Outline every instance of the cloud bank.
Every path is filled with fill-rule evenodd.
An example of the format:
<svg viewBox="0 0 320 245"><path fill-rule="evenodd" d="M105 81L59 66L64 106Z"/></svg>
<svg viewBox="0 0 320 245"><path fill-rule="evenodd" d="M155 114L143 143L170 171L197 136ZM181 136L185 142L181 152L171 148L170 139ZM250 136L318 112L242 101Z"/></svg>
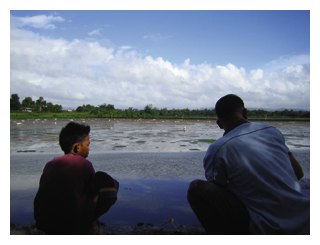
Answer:
<svg viewBox="0 0 320 245"><path fill-rule="evenodd" d="M149 103L158 108L183 108L196 109L213 107L218 99L228 93L233 93L242 97L247 107L252 108L293 108L310 109L310 75L309 56L300 56L282 57L267 64L266 68L248 71L243 68L234 66L232 62L225 66L213 66L207 63L199 64L192 64L190 59L186 59L183 64L174 64L160 57L144 56L128 45L117 48L107 48L101 45L97 41L79 40L68 41L64 39L54 39L20 28L26 25L38 28L54 29L53 21L64 21L62 17L46 16L12 19L21 25L11 25L10 66L10 94L17 92L21 100L30 95L34 99L43 96L47 101L60 104L64 107L75 108L80 105L85 104L97 105L105 103L115 104L115 108L142 108ZM88 35L99 35L99 30L95 30ZM145 36L144 38L159 38L159 36Z"/></svg>
<svg viewBox="0 0 320 245"><path fill-rule="evenodd" d="M54 16L52 15L48 16L44 15L37 15L39 16L25 17L16 17L12 16L11 18L11 22L15 22L16 25L21 26L29 26L35 28L51 29L55 29L57 27L51 22L57 22L55 21L61 22L65 21L62 17L58 16Z"/></svg>

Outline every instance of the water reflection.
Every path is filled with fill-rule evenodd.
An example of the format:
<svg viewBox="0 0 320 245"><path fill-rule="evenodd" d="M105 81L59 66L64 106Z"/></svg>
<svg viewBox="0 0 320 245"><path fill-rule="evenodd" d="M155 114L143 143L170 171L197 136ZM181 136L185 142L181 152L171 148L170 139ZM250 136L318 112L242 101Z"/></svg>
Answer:
<svg viewBox="0 0 320 245"><path fill-rule="evenodd" d="M88 158L93 164L95 169L107 172L120 182L119 198L116 204L111 208L110 212L103 216L100 220L108 225L121 226L135 226L138 222L149 223L156 225L162 225L165 219L174 218L179 224L196 224L198 223L186 200L186 193L189 183L194 179L204 179L204 171L202 166L202 162L205 152L183 152L181 153L109 153L91 154ZM33 202L38 186L39 181L44 165L56 155L48 154L25 153L21 154L12 155L10 161L10 221L15 222L24 223L33 222ZM300 182L303 189L310 189L310 152L306 150L292 151L304 169L305 175Z"/></svg>
<svg viewBox="0 0 320 245"><path fill-rule="evenodd" d="M186 192L189 182L185 180L165 180L143 179L118 179L120 186L118 196L118 200L108 213L102 216L99 220L110 226L136 226L138 222L147 223L151 223L157 226L161 226L167 220L173 218L179 223L185 225L199 223L196 218L189 205L186 198ZM30 223L34 222L33 215L33 201L37 188L24 189L17 190L11 190L10 217L10 221L16 223Z"/></svg>
<svg viewBox="0 0 320 245"><path fill-rule="evenodd" d="M184 180L143 180L121 179L122 188L120 188L118 201L114 207L112 207L112 212L108 213L101 218L102 221L109 225L120 226L135 226L138 222L147 223L152 223L157 226L161 226L167 220L174 218L178 223L186 225L189 224L199 224L187 201L186 196L186 192L189 183ZM126 212L124 217L123 211Z"/></svg>
<svg viewBox="0 0 320 245"><path fill-rule="evenodd" d="M95 169L104 171L110 174L120 182L119 195L117 203L111 208L110 212L103 216L100 220L108 225L121 226L135 226L138 222L149 223L161 226L168 218L173 218L182 224L194 224L198 223L186 199L186 192L190 181L196 178L203 178L202 160L204 152L191 153L137 153L93 154L88 158L93 164ZM33 202L38 186L39 181L44 165L56 155L38 154L23 154L11 156L10 173L10 217L12 222L26 223L33 222Z"/></svg>

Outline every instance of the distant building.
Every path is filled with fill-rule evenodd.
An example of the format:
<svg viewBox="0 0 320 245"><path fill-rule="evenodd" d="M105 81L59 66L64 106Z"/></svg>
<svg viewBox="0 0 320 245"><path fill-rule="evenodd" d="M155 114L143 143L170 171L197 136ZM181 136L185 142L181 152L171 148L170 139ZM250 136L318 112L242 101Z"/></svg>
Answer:
<svg viewBox="0 0 320 245"><path fill-rule="evenodd" d="M32 108L26 107L22 107L22 111L32 112Z"/></svg>

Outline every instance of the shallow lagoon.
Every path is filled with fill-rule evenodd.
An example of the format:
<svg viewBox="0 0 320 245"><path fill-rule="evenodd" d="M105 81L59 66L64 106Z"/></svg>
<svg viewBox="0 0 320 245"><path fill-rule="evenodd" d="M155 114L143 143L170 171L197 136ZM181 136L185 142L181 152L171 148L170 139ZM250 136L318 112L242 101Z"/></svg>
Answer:
<svg viewBox="0 0 320 245"><path fill-rule="evenodd" d="M218 129L214 121L146 120L78 119L73 121L88 123L91 127L91 150L88 158L93 164L96 170L106 171L120 182L119 197L117 203L100 220L108 225L119 226L135 226L138 222L149 223L160 226L167 220L173 218L180 224L198 224L197 220L186 200L186 192L189 182L196 178L204 179L202 160L211 141L222 136L222 131ZM62 155L58 142L58 135L61 129L69 120L65 119L33 120L11 120L10 141L10 208L10 218L12 222L19 223L33 222L33 209L32 202L37 190L40 176L44 165L55 156ZM310 122L268 122L268 124L275 126L284 134L288 146L303 166L306 175L301 182L302 188L310 189ZM188 128L185 132L182 127ZM205 139L210 139L207 143Z"/></svg>
<svg viewBox="0 0 320 245"><path fill-rule="evenodd" d="M223 131L219 129L214 120L183 120L179 119L175 120L147 119L98 119L26 119L22 120L16 119L10 119L10 154L25 152L49 153L60 154L61 150L58 144L58 135L62 127L64 126L71 120L81 123L89 124L91 127L90 139L91 137L91 153L128 152L171 152L206 151L208 146L206 139L215 140L222 136ZM267 124L277 127L285 136L287 145L291 149L310 149L310 122L293 122L295 121L284 122L268 121Z"/></svg>

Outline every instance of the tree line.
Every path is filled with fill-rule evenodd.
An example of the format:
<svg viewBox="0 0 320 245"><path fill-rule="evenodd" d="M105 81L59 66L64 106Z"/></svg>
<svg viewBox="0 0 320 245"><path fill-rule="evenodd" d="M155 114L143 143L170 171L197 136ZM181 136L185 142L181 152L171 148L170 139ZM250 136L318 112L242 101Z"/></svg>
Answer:
<svg viewBox="0 0 320 245"><path fill-rule="evenodd" d="M54 112L58 113L62 111L62 106L57 104L54 104L50 102L46 102L42 96L41 96L35 101L33 101L31 97L26 97L22 100L21 104L18 94L12 94L10 100L10 110L13 111L20 111L24 108L29 108L34 112Z"/></svg>
<svg viewBox="0 0 320 245"><path fill-rule="evenodd" d="M127 109L115 109L114 105L105 103L101 105L95 106L89 104L80 106L77 107L75 111L81 113L87 113L95 117L104 117L143 118L189 118L204 117L213 118L217 117L215 110L206 108L202 109L195 109L191 110L187 108L183 109L175 109L159 108L155 107L151 104L147 104L143 109L134 109L132 106ZM46 102L42 96L37 101L32 101L31 97L26 97L20 105L18 94L12 94L10 101L10 110L20 110L24 107L32 108L33 111L38 112L62 112L62 105L54 105L50 102ZM261 109L254 110L248 110L248 117L253 118L310 118L310 111L298 110L283 110L269 111Z"/></svg>
<svg viewBox="0 0 320 245"><path fill-rule="evenodd" d="M159 108L155 107L154 108L152 104L148 104L141 110L130 107L127 109L122 110L114 108L114 105L110 104L103 104L96 107L89 104L77 107L76 112L87 112L95 116L100 117L113 117L136 118L185 118L206 117L210 118L213 117L217 117L214 109L210 109L206 108L202 109L195 109L191 110L187 108L183 109L175 109ZM253 118L310 118L310 112L301 110L297 111L284 109L286 110L267 111L260 109L254 110L248 110L248 117Z"/></svg>

